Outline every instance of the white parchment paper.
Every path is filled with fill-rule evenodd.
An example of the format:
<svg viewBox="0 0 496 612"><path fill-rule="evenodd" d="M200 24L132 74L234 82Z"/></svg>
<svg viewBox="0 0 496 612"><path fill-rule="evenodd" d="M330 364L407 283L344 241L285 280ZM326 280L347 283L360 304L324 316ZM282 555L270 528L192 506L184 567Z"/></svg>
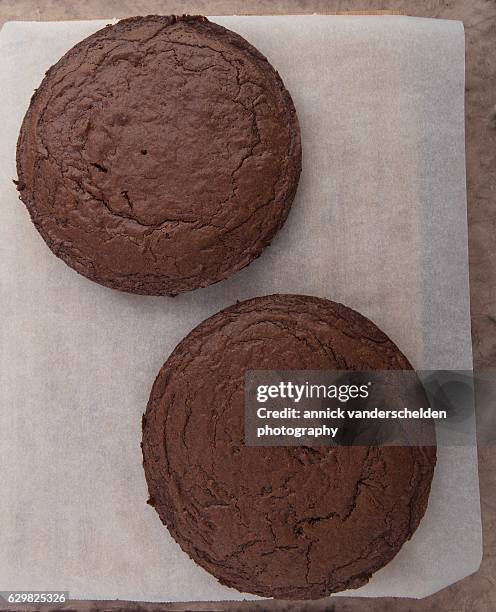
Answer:
<svg viewBox="0 0 496 612"><path fill-rule="evenodd" d="M304 166L298 193L287 223L268 250L248 268L220 284L173 299L132 296L106 289L78 275L53 256L36 232L15 192L15 145L23 114L46 69L76 42L103 26L105 22L7 23L0 34L0 109L3 126L0 147L0 266L1 310L0 363L0 589L68 589L72 597L150 600L209 600L250 598L223 586L181 552L149 505L140 452L140 421L155 374L178 341L203 319L238 299L276 292L309 293L341 301L371 318L397 343L417 368L471 369L464 147L464 33L460 22L397 17L320 16L218 17L212 19L238 32L259 48L279 71L294 100L301 124ZM481 560L481 535L476 448L441 448L428 510L417 532L388 566L375 574L369 584L352 595L424 597L476 570Z"/></svg>

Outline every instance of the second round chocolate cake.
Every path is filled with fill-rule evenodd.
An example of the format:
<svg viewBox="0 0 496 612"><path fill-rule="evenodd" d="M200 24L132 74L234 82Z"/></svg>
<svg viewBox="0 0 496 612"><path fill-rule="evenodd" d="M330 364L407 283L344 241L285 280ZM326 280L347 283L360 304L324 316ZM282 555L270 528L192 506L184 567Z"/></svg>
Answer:
<svg viewBox="0 0 496 612"><path fill-rule="evenodd" d="M108 287L141 294L173 295L220 281L249 264L267 246L286 219L296 191L301 167L300 133L294 105L281 80L266 58L242 37L201 17L150 16L126 19L100 30L71 49L49 70L32 99L20 132L17 150L18 190L38 231L53 252L81 274Z"/></svg>
<svg viewBox="0 0 496 612"><path fill-rule="evenodd" d="M224 585L266 597L303 599L323 597L331 593L364 585L374 572L388 563L415 531L426 509L436 458L436 447L249 447L244 445L244 376L246 370L345 370L371 370L412 369L407 359L387 336L362 315L340 304L313 297L290 295L274 295L241 302L216 314L199 325L176 348L157 376L143 420L143 449L144 467L150 495L149 501L182 549Z"/></svg>

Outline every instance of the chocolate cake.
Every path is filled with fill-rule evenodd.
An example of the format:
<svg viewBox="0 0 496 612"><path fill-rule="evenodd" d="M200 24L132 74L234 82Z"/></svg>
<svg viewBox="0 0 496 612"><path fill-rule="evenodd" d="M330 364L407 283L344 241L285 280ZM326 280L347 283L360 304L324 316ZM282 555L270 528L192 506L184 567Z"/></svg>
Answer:
<svg viewBox="0 0 496 612"><path fill-rule="evenodd" d="M183 550L224 585L266 597L303 599L324 597L331 593L364 585L375 571L388 564L415 531L426 509L436 458L436 447L249 447L244 445L244 376L247 369L372 370L411 369L411 365L395 344L368 319L343 305L315 297L292 295L274 295L249 300L229 307L201 323L174 350L155 380L143 421L143 449L144 467L150 496L149 501Z"/></svg>
<svg viewBox="0 0 496 612"><path fill-rule="evenodd" d="M139 294L173 295L220 281L249 264L267 246L286 219L295 194L301 167L300 133L294 105L278 74L259 51L237 34L200 17L152 16L126 19L98 31L71 49L48 72L34 95L22 125L17 148L18 190L38 231L52 251L83 276L109 287Z"/></svg>

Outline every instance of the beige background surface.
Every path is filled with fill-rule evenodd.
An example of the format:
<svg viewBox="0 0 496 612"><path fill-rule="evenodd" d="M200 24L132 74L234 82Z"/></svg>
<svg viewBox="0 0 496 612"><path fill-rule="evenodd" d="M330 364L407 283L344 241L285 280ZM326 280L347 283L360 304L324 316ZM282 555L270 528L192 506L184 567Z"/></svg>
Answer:
<svg viewBox="0 0 496 612"><path fill-rule="evenodd" d="M496 222L496 57L496 0L391 0L387 1L361 0L285 0L234 1L207 0L192 2L176 2L152 0L77 0L64 2L55 0L0 0L0 23L14 19L78 19L122 17L138 14L161 13L241 14L246 13L295 13L330 12L378 8L400 10L410 15L459 19L465 23L467 42L467 74L466 97L467 153L472 330L475 367L496 367L496 306L493 302L496 290L496 268L493 263L496 246L493 236ZM478 573L423 601L386 599L374 600L336 598L330 602L268 602L240 604L186 604L152 605L118 602L72 602L64 606L63 610L182 610L270 610L344 612L366 611L375 612L432 612L491 612L496 610L496 447L479 448L481 495L484 530L484 560Z"/></svg>

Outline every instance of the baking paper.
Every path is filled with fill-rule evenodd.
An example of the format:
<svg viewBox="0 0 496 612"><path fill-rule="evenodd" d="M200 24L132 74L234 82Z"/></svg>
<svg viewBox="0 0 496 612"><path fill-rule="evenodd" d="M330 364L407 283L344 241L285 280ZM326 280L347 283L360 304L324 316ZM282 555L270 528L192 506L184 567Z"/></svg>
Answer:
<svg viewBox="0 0 496 612"><path fill-rule="evenodd" d="M174 298L129 295L98 286L75 273L50 252L33 226L15 191L15 147L19 128L31 95L48 68L76 42L103 26L106 22L6 23L0 35L0 107L2 123L0 150L0 276L1 298L0 375L0 581L1 589L68 590L73 598L112 598L154 601L239 599L251 597L222 586L180 550L147 502L147 492L141 461L141 416L157 371L179 340L205 318L237 300L277 292L305 293L339 300L374 320L419 369L471 369L464 143L464 32L460 22L389 16L274 16L211 18L240 33L263 52L280 73L293 98L300 120L303 148L303 169L298 193L286 225L259 259L225 282ZM482 554L476 447L441 448L428 509L419 529L391 563L375 574L368 585L348 595L425 597L476 570Z"/></svg>

